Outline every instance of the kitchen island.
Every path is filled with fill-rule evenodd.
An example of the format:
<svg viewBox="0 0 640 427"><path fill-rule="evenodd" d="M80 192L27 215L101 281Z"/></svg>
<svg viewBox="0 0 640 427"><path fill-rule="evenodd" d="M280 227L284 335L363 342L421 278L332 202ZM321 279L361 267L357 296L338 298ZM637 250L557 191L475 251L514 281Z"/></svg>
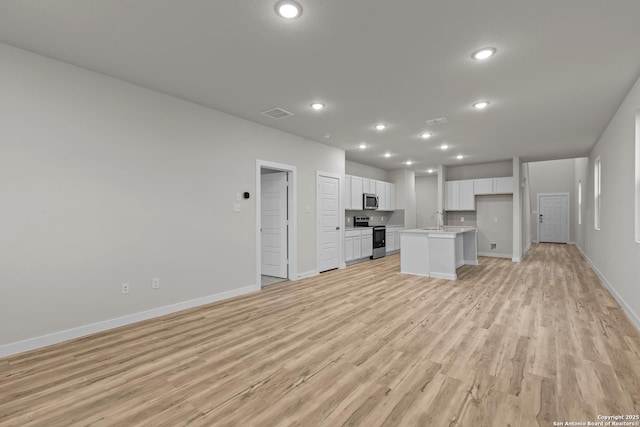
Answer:
<svg viewBox="0 0 640 427"><path fill-rule="evenodd" d="M458 227L429 228L404 230L400 232L401 258L401 272L404 273L451 280L457 280L456 269L465 264L477 265L477 227Z"/></svg>

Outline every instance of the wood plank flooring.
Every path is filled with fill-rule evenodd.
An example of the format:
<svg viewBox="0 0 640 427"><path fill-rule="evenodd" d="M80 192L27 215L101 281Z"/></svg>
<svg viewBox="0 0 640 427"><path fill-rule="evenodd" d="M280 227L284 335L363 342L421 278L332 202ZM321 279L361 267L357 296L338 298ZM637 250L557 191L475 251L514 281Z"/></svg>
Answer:
<svg viewBox="0 0 640 427"><path fill-rule="evenodd" d="M210 426L552 426L554 421L596 421L596 415L640 414L640 334L573 246L538 244L519 265L506 259L480 258L480 266L463 266L457 283L399 274L399 255L359 264L301 281L273 285L262 291L0 360L0 426Z"/></svg>

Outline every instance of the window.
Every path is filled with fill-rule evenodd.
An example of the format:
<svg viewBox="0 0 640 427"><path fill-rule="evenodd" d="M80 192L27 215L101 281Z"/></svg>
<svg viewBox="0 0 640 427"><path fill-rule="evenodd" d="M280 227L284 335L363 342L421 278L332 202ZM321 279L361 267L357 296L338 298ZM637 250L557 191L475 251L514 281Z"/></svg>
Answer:
<svg viewBox="0 0 640 427"><path fill-rule="evenodd" d="M582 182L583 181L579 180L578 185L578 224L581 225L582 223Z"/></svg>
<svg viewBox="0 0 640 427"><path fill-rule="evenodd" d="M638 111L636 115L636 129L635 152L635 241L640 243L640 111Z"/></svg>
<svg viewBox="0 0 640 427"><path fill-rule="evenodd" d="M594 168L594 226L596 230L600 230L600 223L601 191L601 160L599 156L595 159Z"/></svg>

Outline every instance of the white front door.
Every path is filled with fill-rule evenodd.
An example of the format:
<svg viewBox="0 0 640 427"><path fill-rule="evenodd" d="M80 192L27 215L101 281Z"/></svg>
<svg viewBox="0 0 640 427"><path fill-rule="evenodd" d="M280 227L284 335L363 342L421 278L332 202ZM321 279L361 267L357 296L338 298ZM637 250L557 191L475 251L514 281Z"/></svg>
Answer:
<svg viewBox="0 0 640 427"><path fill-rule="evenodd" d="M288 239L287 218L287 172L275 172L261 175L261 227L262 231L261 238L261 273L265 275L283 278L287 278L288 270L288 259L287 243Z"/></svg>
<svg viewBox="0 0 640 427"><path fill-rule="evenodd" d="M539 209L538 213L539 231L539 242L568 243L568 208L569 204L568 195L539 195Z"/></svg>
<svg viewBox="0 0 640 427"><path fill-rule="evenodd" d="M318 211L319 216L318 220L319 234L319 272L325 271L338 268L340 263L340 249L339 245L340 231L339 199L340 195L339 188L339 179L320 175L318 179L319 204Z"/></svg>

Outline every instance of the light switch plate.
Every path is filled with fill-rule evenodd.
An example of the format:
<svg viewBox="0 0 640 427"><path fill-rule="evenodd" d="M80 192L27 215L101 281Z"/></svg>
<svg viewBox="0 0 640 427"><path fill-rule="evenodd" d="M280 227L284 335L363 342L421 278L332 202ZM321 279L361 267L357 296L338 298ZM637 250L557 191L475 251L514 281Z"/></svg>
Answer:
<svg viewBox="0 0 640 427"><path fill-rule="evenodd" d="M233 207L234 208L234 212L241 212L241 204L239 203L235 203Z"/></svg>
<svg viewBox="0 0 640 427"><path fill-rule="evenodd" d="M498 222L498 217L493 217L493 222Z"/></svg>

